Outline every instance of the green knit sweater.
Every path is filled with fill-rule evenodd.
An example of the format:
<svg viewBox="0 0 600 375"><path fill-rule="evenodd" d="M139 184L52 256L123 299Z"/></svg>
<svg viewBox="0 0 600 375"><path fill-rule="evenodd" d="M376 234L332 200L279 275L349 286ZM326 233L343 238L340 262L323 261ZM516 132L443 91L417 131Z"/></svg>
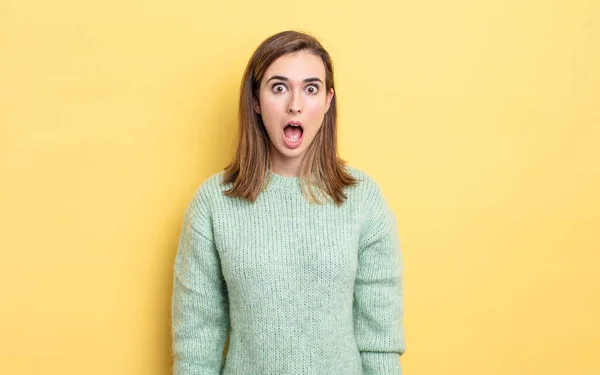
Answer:
<svg viewBox="0 0 600 375"><path fill-rule="evenodd" d="M359 179L359 184L345 189L348 199L340 206L330 203L319 205L308 203L300 189L299 179L273 174L270 183L254 203L238 198L227 197L221 192L231 186L222 183L223 171L212 176L201 185L186 210L174 267L174 285L172 303L172 326L175 375L298 375L302 374L343 375L401 375L400 356L405 350L403 303L402 265L396 219L375 181L361 170L348 166L347 171ZM227 353L223 360L223 353L228 331L230 335Z"/></svg>

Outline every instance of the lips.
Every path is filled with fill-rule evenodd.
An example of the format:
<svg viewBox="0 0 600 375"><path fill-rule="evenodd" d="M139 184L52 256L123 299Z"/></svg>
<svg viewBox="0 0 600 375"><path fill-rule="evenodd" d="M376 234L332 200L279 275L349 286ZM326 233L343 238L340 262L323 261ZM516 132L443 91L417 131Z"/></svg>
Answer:
<svg viewBox="0 0 600 375"><path fill-rule="evenodd" d="M300 121L294 121L290 121L285 124L283 131L283 140L287 147L292 148L297 148L301 144L303 137L303 132L304 132L302 124Z"/></svg>

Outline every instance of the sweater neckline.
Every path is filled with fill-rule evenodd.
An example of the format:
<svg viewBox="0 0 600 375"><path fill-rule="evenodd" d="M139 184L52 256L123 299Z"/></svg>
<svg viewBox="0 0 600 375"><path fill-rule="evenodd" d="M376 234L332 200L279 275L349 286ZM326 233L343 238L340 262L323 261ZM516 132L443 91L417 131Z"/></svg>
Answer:
<svg viewBox="0 0 600 375"><path fill-rule="evenodd" d="M268 186L270 188L281 190L293 191L300 188L300 177L290 177L281 175L276 173L269 169L267 176L267 180L269 181Z"/></svg>

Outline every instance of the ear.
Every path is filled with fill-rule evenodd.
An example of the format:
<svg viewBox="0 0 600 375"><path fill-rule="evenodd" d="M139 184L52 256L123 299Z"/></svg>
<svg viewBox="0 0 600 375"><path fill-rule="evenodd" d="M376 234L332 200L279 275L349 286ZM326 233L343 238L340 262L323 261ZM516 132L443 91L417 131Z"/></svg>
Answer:
<svg viewBox="0 0 600 375"><path fill-rule="evenodd" d="M331 88L327 94L326 100L326 104L325 113L329 110L331 102L335 94L333 88Z"/></svg>
<svg viewBox="0 0 600 375"><path fill-rule="evenodd" d="M255 98L253 98L253 106L254 110L257 114L261 115L261 112L260 105L257 99Z"/></svg>

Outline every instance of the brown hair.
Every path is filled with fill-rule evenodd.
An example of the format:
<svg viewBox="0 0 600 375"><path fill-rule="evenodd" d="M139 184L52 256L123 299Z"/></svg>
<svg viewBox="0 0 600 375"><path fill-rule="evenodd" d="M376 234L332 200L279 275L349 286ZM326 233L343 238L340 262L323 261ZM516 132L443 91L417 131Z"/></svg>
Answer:
<svg viewBox="0 0 600 375"><path fill-rule="evenodd" d="M245 198L253 203L266 186L265 181L270 170L271 161L270 150L270 141L261 116L254 111L254 100L258 101L260 84L269 65L283 55L304 50L308 50L322 59L326 71L325 84L327 92L334 86L333 63L328 53L315 38L305 33L294 31L283 31L264 40L251 57L246 67L241 84L238 116L239 126L237 151L232 161L225 169L224 182L234 184L225 194L229 196ZM315 187L320 196L329 197L340 206L346 198L343 188L356 184L357 180L345 170L345 162L338 156L337 141L337 94L335 92L321 127L304 155L300 174L302 190L309 202L323 204L315 192Z"/></svg>

